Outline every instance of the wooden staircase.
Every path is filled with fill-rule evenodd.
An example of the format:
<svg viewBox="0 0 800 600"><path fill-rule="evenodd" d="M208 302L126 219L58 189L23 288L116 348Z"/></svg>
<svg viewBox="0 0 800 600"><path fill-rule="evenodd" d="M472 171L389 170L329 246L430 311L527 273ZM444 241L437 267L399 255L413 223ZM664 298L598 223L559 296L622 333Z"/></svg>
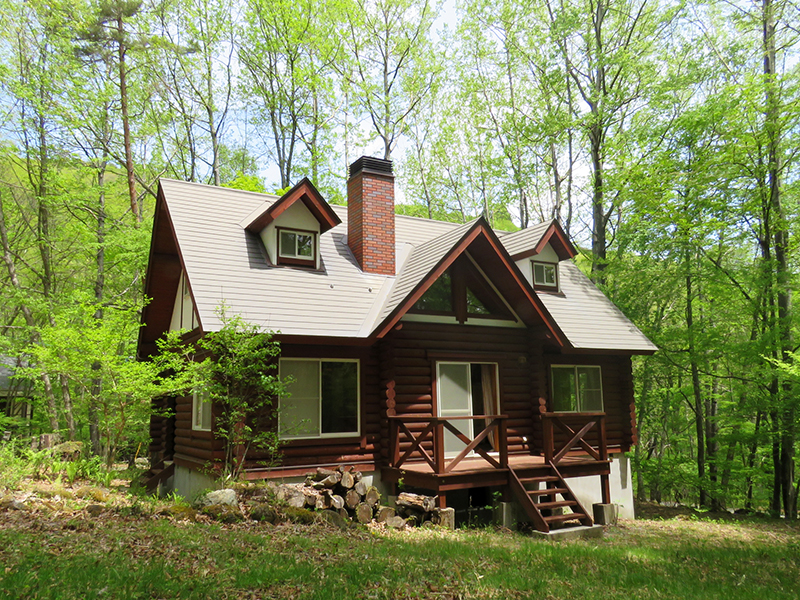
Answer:
<svg viewBox="0 0 800 600"><path fill-rule="evenodd" d="M509 469L509 484L518 501L537 529L542 532L548 533L556 526L576 521L585 526L591 526L594 521L574 495L561 474L552 461L548 461L548 474L522 478L512 469ZM566 508L568 512L560 512ZM559 501L556 496L562 497Z"/></svg>

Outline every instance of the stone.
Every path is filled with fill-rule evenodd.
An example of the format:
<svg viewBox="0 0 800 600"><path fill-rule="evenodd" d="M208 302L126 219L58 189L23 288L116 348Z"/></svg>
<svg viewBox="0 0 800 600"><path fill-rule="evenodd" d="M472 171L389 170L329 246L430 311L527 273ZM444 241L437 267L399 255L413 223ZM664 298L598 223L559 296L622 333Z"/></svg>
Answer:
<svg viewBox="0 0 800 600"><path fill-rule="evenodd" d="M61 460L72 462L80 459L84 443L76 441L67 441L53 447L53 453L60 456Z"/></svg>
<svg viewBox="0 0 800 600"><path fill-rule="evenodd" d="M455 528L455 508L436 508L433 512L434 516L432 520L436 524L444 528L454 530Z"/></svg>
<svg viewBox="0 0 800 600"><path fill-rule="evenodd" d="M612 526L617 524L618 516L618 505L614 504L609 504L595 503L593 506L593 512L594 522L599 525L608 525Z"/></svg>
<svg viewBox="0 0 800 600"><path fill-rule="evenodd" d="M105 510L104 506L96 504L91 504L86 507L86 511L90 516L95 517L99 516Z"/></svg>
<svg viewBox="0 0 800 600"><path fill-rule="evenodd" d="M331 510L324 510L318 513L321 519L322 519L334 526L344 530L348 528L348 524L345 520L337 511Z"/></svg>
<svg viewBox="0 0 800 600"><path fill-rule="evenodd" d="M274 524L278 521L278 514L272 507L265 503L255 503L250 510L250 516L253 521L266 522Z"/></svg>
<svg viewBox="0 0 800 600"><path fill-rule="evenodd" d="M385 522L386 526L397 530L404 529L406 525L406 520L398 516L394 516L389 518Z"/></svg>
<svg viewBox="0 0 800 600"><path fill-rule="evenodd" d="M220 489L208 493L199 500L199 504L204 507L210 506L223 505L234 507L238 507L237 497L236 492L232 489Z"/></svg>
<svg viewBox="0 0 800 600"><path fill-rule="evenodd" d="M0 508L7 510L27 510L27 506L24 502L19 500L15 498L5 498L0 503Z"/></svg>
<svg viewBox="0 0 800 600"><path fill-rule="evenodd" d="M236 507L231 506L227 504L215 504L213 505L209 505L203 508L202 513L224 524L231 524L238 523L244 520L244 514Z"/></svg>
<svg viewBox="0 0 800 600"><path fill-rule="evenodd" d="M494 509L494 522L498 525L511 530L516 529L518 524L517 508L515 503L509 502L499 502Z"/></svg>

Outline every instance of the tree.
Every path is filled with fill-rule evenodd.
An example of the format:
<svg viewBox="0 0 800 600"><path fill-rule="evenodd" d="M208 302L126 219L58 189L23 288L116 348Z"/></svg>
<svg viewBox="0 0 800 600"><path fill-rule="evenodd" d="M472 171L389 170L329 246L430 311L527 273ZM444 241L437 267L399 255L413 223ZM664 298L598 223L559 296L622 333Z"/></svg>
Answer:
<svg viewBox="0 0 800 600"><path fill-rule="evenodd" d="M217 436L225 442L225 458L221 475L225 479L237 479L243 472L248 453L253 449L275 458L280 444L277 428L277 398L287 394L284 384L277 375L277 358L280 353L279 343L268 333L245 321L238 315L229 315L224 306L218 310L223 325L219 331L206 333L197 343L196 348L179 343L179 332L174 332L160 343L161 355L155 359L161 370L168 368L176 372L168 387L188 393L195 393L211 402L214 410L214 429Z"/></svg>

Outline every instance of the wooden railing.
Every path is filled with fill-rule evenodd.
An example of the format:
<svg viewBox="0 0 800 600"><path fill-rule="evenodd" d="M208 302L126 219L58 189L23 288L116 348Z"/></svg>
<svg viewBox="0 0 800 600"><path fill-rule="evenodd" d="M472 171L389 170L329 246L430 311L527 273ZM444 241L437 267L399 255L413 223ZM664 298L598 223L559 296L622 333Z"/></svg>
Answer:
<svg viewBox="0 0 800 600"><path fill-rule="evenodd" d="M601 462L608 462L608 452L607 447L605 413L601 412L551 412L542 414L543 438L543 450L545 461L556 468L569 452L582 451L596 461ZM602 494L604 503L610 503L610 491L608 475L601 475ZM560 429L566 436L566 441L556 448L555 439L555 428ZM596 428L597 447L592 445L587 441L587 434Z"/></svg>
<svg viewBox="0 0 800 600"><path fill-rule="evenodd" d="M404 415L389 417L390 427L390 461L392 467L398 468L411 458L422 458L431 468L435 474L449 474L470 452L475 452L495 468L504 469L508 467L507 428L507 415L488 415L453 417L446 418L427 415ZM446 459L444 448L444 430L449 431L465 444L464 449L452 459ZM475 421L489 421L483 429L471 440L451 422L468 420ZM495 434L495 446L499 452L499 457L495 457L479 446L494 430ZM426 424L417 434L409 428L409 424ZM401 455L401 440L410 441L411 445ZM432 441L430 453L423 444L427 441Z"/></svg>

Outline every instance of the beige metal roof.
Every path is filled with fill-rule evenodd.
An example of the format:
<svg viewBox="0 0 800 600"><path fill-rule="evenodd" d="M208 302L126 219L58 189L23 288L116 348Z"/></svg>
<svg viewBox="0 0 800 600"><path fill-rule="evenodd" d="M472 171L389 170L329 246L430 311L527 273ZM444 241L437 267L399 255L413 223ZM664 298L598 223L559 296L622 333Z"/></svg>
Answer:
<svg viewBox="0 0 800 600"><path fill-rule="evenodd" d="M437 264L445 255L473 226L475 221L451 228L445 233L420 244L415 247L401 269L391 293L378 322L382 322L412 291L416 286Z"/></svg>
<svg viewBox="0 0 800 600"><path fill-rule="evenodd" d="M595 285L572 261L567 260L559 262L559 283L561 295L544 292L537 294L573 347L577 349L603 349L648 352L652 352L658 349Z"/></svg>
<svg viewBox="0 0 800 600"><path fill-rule="evenodd" d="M538 243L549 227L552 222L546 222L537 224L521 230L503 235L500 239L507 251L512 257L525 251L535 248Z"/></svg>
<svg viewBox="0 0 800 600"><path fill-rule="evenodd" d="M224 303L247 320L264 328L285 334L348 337L367 337L436 265L470 228L473 224L455 224L399 215L395 217L398 270L397 277L362 273L347 244L347 207L331 206L343 222L320 236L321 272L269 266L266 260L262 243L257 235L244 231L243 223L278 199L274 196L166 179L162 179L161 184L203 330L216 331L222 326L215 310ZM609 300L570 261L562 261L560 278L564 296L540 293L539 297L574 347L582 349L611 349L648 352L656 349ZM509 254L515 254L535 246L550 224L544 223L519 232L509 233L498 232Z"/></svg>

